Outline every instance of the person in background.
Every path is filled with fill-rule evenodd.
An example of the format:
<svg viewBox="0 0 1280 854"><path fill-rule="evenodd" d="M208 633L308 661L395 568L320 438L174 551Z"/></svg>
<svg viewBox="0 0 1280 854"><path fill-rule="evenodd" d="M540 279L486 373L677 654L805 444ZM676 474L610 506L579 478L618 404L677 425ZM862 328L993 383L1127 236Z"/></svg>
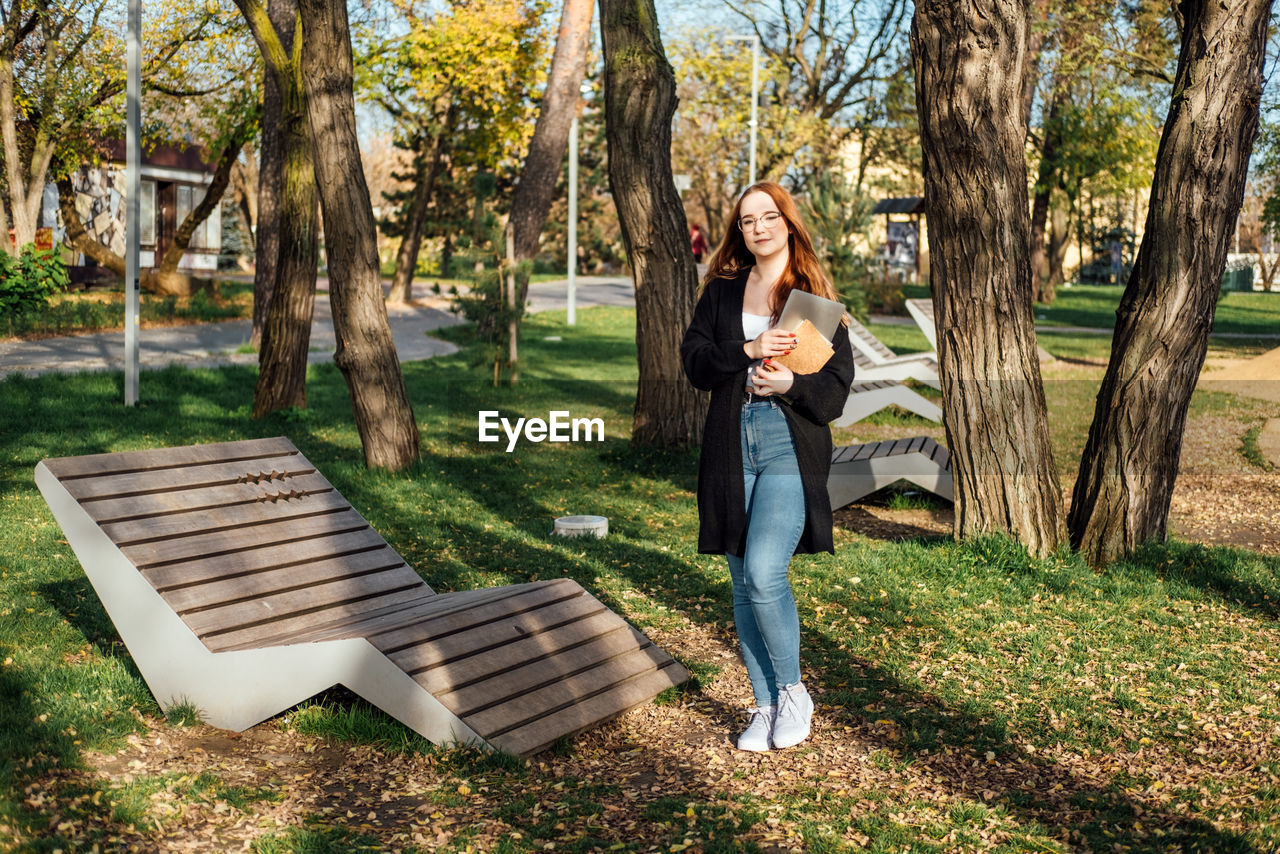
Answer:
<svg viewBox="0 0 1280 854"><path fill-rule="evenodd" d="M790 292L797 289L835 300L836 294L820 265L793 198L781 185L766 181L749 187L734 206L725 238L710 259L695 313L681 345L683 367L693 386L711 393L702 442L698 481L699 553L726 554L732 582L734 616L741 651L755 698L748 724L737 740L738 749L758 751L787 748L809 736L814 705L801 680L799 619L787 572L793 553L833 552L832 515L826 486L832 450L829 422L841 414L855 372L847 334L837 334L833 354L818 372L799 375L770 360L795 348L794 334L774 328Z"/></svg>
<svg viewBox="0 0 1280 854"><path fill-rule="evenodd" d="M690 233L691 249L695 259L695 262L700 264L707 250L707 242L704 234L699 224L694 223L691 228Z"/></svg>

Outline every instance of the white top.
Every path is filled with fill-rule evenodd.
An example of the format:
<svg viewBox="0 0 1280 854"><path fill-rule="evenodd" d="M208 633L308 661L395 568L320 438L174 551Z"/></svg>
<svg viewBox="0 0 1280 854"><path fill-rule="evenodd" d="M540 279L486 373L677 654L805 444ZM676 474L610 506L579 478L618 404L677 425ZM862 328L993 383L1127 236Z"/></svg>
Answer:
<svg viewBox="0 0 1280 854"><path fill-rule="evenodd" d="M758 315L743 311L742 316L742 324L746 340L753 340L772 326L772 317L768 315ZM753 392L751 377L759 362L755 362L748 371L746 387L746 392Z"/></svg>
<svg viewBox="0 0 1280 854"><path fill-rule="evenodd" d="M745 336L745 340L753 340L772 326L772 317L768 315L762 315L752 314L744 311L742 314L742 324Z"/></svg>

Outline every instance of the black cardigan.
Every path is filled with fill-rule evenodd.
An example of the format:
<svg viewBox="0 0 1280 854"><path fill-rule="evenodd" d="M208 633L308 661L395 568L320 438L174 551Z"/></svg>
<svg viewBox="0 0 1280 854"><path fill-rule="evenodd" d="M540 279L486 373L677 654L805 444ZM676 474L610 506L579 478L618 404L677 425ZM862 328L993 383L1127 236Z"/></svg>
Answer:
<svg viewBox="0 0 1280 854"><path fill-rule="evenodd" d="M740 426L747 371L753 360L742 349L746 339L741 323L746 273L735 279L719 279L708 283L695 308L694 316L680 347L684 371L695 388L712 392L701 447L698 484L700 524L698 547L700 553L743 555L746 537L746 514L741 452ZM806 500L806 523L795 553L833 552L832 515L827 487L832 447L829 423L841 414L854 376L854 366L847 334L836 334L833 355L819 372L797 376L782 408L790 425Z"/></svg>

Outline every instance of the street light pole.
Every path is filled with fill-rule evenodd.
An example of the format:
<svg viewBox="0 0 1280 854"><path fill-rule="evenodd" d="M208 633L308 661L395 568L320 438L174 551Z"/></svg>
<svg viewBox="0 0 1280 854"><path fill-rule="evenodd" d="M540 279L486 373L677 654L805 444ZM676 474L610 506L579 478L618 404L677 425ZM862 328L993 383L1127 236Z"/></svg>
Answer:
<svg viewBox="0 0 1280 854"><path fill-rule="evenodd" d="M125 216L126 221L125 322L125 406L134 406L138 403L139 371L139 278L140 244L140 123L141 79L140 64L141 0L129 0L127 18L128 39L127 44L126 168Z"/></svg>
<svg viewBox="0 0 1280 854"><path fill-rule="evenodd" d="M760 38L758 34L728 36L729 41L749 41L752 47L751 106L749 125L750 132L749 167L749 178L748 185L755 185L757 176L757 154L759 83L758 74L760 43Z"/></svg>
<svg viewBox="0 0 1280 854"><path fill-rule="evenodd" d="M578 209L578 174L579 128L578 105L575 105L575 111L571 121L568 160L568 205L567 242L568 261L567 268L567 325L572 326L576 324L576 276ZM579 84L579 92L582 102L590 101L594 95L589 83L584 81Z"/></svg>
<svg viewBox="0 0 1280 854"><path fill-rule="evenodd" d="M578 206L578 140L579 122L575 114L571 121L568 162L569 177L568 222L568 246L567 324L572 327L576 322L576 273Z"/></svg>

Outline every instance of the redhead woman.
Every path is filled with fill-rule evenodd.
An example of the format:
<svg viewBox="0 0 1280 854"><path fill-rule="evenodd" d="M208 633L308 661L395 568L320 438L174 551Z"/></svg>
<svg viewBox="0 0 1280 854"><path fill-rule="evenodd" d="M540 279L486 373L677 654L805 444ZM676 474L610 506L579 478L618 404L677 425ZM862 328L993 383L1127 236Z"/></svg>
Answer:
<svg viewBox="0 0 1280 854"><path fill-rule="evenodd" d="M793 334L775 328L790 291L797 289L832 299L837 297L817 258L810 238L790 193L775 183L763 182L749 187L735 204L725 238L710 259L701 294L681 347L683 367L693 386L711 392L701 451L698 488L699 552L726 554L732 582L734 619L755 702L736 746L751 751L788 748L807 739L814 705L801 679L799 617L787 574L792 554L833 552L832 515L826 485L833 445L828 424L841 413L855 372L847 335L837 335L831 359L816 373L796 374L771 360L795 347Z"/></svg>

